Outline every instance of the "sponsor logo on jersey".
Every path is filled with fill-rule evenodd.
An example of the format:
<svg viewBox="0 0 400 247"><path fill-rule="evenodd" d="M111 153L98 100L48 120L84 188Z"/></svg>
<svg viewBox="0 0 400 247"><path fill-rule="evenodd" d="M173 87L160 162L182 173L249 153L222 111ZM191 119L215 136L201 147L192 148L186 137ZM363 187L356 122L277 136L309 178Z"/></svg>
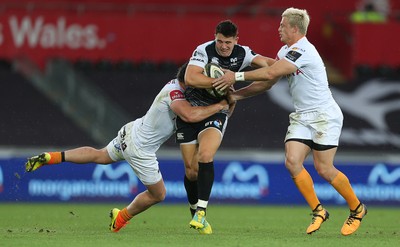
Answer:
<svg viewBox="0 0 400 247"><path fill-rule="evenodd" d="M298 50L304 53L306 51L303 49L298 47L294 47L290 49L293 51L297 51Z"/></svg>
<svg viewBox="0 0 400 247"><path fill-rule="evenodd" d="M182 99L186 98L185 97L183 93L179 90L174 90L170 92L170 96L171 100Z"/></svg>
<svg viewBox="0 0 400 247"><path fill-rule="evenodd" d="M198 61L204 63L205 63L205 60L203 59L198 58L194 57L193 57L189 60L192 61Z"/></svg>
<svg viewBox="0 0 400 247"><path fill-rule="evenodd" d="M179 140L183 140L184 138L184 133L182 133L178 132L176 135L177 139Z"/></svg>
<svg viewBox="0 0 400 247"><path fill-rule="evenodd" d="M113 141L113 145L117 152L120 153L121 152L121 148L120 144L117 139L114 139Z"/></svg>
<svg viewBox="0 0 400 247"><path fill-rule="evenodd" d="M290 82L292 82L292 77L296 76L300 74L303 74L301 70L299 69L297 69L296 72L286 75L287 80Z"/></svg>
<svg viewBox="0 0 400 247"><path fill-rule="evenodd" d="M294 50L292 50L288 52L285 57L291 61L294 62L296 62L298 58L300 58L302 54Z"/></svg>
<svg viewBox="0 0 400 247"><path fill-rule="evenodd" d="M218 128L220 128L222 124L223 123L219 120L215 120L213 123L213 125L217 127Z"/></svg>
<svg viewBox="0 0 400 247"><path fill-rule="evenodd" d="M194 57L201 57L202 59L206 57L206 54L205 54L201 51L196 50L193 54Z"/></svg>
<svg viewBox="0 0 400 247"><path fill-rule="evenodd" d="M218 120L210 121L209 121L205 123L205 127L215 126L217 128L221 128L222 124L221 120L217 119Z"/></svg>

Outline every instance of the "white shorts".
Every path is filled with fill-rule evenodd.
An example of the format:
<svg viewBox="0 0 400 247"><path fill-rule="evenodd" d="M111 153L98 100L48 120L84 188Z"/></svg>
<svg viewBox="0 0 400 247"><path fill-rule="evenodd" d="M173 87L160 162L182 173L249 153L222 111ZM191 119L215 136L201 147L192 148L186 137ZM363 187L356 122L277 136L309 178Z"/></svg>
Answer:
<svg viewBox="0 0 400 247"><path fill-rule="evenodd" d="M158 182L163 178L159 169L159 165L155 153L144 152L136 147L136 146L132 140L132 130L133 132L135 122L130 122L124 126L119 130L118 134L107 146L107 150L112 160L116 161L125 160L129 163L132 168L137 176L144 185L152 185Z"/></svg>
<svg viewBox="0 0 400 247"><path fill-rule="evenodd" d="M342 127L343 123L343 115L341 110L337 104L335 104L327 108L315 111L305 112L294 112L289 115L290 124L286 133L285 142L290 139L297 139L312 140L314 143L322 145L331 145L338 146Z"/></svg>

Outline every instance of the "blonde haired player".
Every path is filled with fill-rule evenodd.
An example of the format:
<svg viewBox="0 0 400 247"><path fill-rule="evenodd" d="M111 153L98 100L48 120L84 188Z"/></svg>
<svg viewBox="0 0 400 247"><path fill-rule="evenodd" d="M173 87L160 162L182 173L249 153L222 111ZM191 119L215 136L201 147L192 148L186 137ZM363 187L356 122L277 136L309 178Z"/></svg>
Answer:
<svg viewBox="0 0 400 247"><path fill-rule="evenodd" d="M115 208L111 210L110 215L111 219L110 230L114 232L118 232L123 227L136 215L146 210L152 206L164 200L166 191L156 156L156 152L159 148L175 131L175 118L178 116L188 122L198 122L222 110L228 110L228 105L226 99L207 106L193 106L185 99L184 92L185 88L184 77L187 63L178 70L177 78L170 81L164 86L154 100L150 108L144 116L126 124L120 130L115 138L105 147L99 150L91 147L81 147L74 149L61 152L46 152L36 156L29 158L25 165L26 172L31 172L43 166L67 162L82 164L90 163L107 164L122 160L126 160L131 166L133 170L142 183L146 186L147 190L138 194L128 206L121 210ZM200 233L211 232L211 227L199 230Z"/></svg>
<svg viewBox="0 0 400 247"><path fill-rule="evenodd" d="M221 90L232 85L237 81L259 81L266 80L262 82L255 82L231 95L231 100L238 100L253 96L271 88L278 79L283 76L287 78L291 95L293 100L295 111L289 115L290 123L285 140L285 165L292 177L294 182L313 212L312 221L306 231L309 235L318 230L323 222L329 218L329 213L321 204L315 192L312 178L303 165L304 161L308 154L312 152L315 168L320 176L330 183L346 201L350 209L350 215L343 224L341 231L342 235L350 235L358 229L363 218L368 213L365 205L361 203L355 194L347 177L341 172L335 168L333 162L337 149L341 132L343 117L341 110L333 98L328 85L327 76L324 64L317 50L306 38L307 29L310 21L307 11L294 8L288 8L283 13L278 31L281 40L285 45L279 50L276 62L268 68L262 68L247 72L236 72L226 71L225 75L215 80L212 85Z"/></svg>

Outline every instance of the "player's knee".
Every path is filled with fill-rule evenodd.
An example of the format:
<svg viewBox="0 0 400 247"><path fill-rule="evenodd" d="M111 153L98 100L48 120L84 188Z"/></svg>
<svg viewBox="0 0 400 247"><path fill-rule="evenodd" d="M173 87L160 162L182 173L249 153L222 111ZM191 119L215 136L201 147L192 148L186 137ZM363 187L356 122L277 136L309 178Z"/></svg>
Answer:
<svg viewBox="0 0 400 247"><path fill-rule="evenodd" d="M152 199L153 197L154 204L159 203L165 200L166 194L166 190L164 186L163 189L161 189L155 193L152 194Z"/></svg>
<svg viewBox="0 0 400 247"><path fill-rule="evenodd" d="M199 169L187 168L185 170L185 174L189 181L195 181L197 180L198 170Z"/></svg>
<svg viewBox="0 0 400 247"><path fill-rule="evenodd" d="M285 166L288 170L292 170L296 168L297 167L299 162L297 162L297 160L292 156L287 155L286 157Z"/></svg>
<svg viewBox="0 0 400 247"><path fill-rule="evenodd" d="M156 198L156 202L158 203L164 201L166 196L165 190L164 193L160 193Z"/></svg>
<svg viewBox="0 0 400 247"><path fill-rule="evenodd" d="M336 168L335 170L333 167L327 166L315 166L317 172L319 176L326 180L326 181L331 182L334 177L337 173L335 173Z"/></svg>
<svg viewBox="0 0 400 247"><path fill-rule="evenodd" d="M302 162L300 162L292 157L293 158L287 157L286 156L285 166L286 168L292 176L295 176L300 173L303 168L303 166Z"/></svg>
<svg viewBox="0 0 400 247"><path fill-rule="evenodd" d="M212 152L204 151L200 152L199 150L199 162L203 163L207 163L212 162L214 158L214 153Z"/></svg>

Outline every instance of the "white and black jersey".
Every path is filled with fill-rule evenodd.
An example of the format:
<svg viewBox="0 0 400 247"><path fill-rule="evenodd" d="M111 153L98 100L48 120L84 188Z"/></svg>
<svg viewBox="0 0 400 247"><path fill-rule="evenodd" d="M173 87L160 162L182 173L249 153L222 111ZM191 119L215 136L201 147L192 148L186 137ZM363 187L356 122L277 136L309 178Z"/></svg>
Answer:
<svg viewBox="0 0 400 247"><path fill-rule="evenodd" d="M228 69L235 72L241 71L247 67L251 66L252 60L258 55L252 51L249 47L236 44L233 49L232 54L228 57L223 57L218 54L215 48L215 41L210 41L200 45L199 45L193 53L191 59L190 57L189 65L195 65L200 67L204 69L205 65L210 62L220 65L223 69ZM204 89L189 87L185 89L185 96L188 101L194 106L205 106L219 102L222 98L217 98L212 96Z"/></svg>

